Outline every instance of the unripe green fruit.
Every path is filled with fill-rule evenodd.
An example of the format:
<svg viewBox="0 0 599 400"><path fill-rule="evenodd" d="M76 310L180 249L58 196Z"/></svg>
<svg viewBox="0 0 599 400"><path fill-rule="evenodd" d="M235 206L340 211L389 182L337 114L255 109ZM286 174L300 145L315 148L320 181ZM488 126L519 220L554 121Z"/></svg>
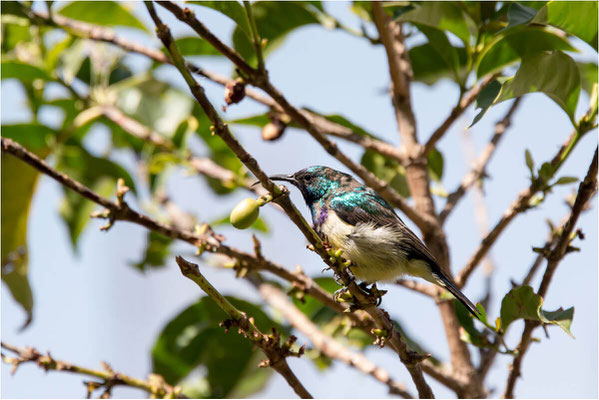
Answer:
<svg viewBox="0 0 599 400"><path fill-rule="evenodd" d="M238 229L246 229L250 227L257 219L259 215L259 206L256 200L252 198L247 198L240 202L232 211L230 215L230 221L233 226Z"/></svg>

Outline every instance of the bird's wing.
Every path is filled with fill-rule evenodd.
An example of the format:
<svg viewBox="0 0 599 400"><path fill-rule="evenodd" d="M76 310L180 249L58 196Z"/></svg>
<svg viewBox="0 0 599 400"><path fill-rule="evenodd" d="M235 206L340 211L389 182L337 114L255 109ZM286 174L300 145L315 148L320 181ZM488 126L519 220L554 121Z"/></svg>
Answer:
<svg viewBox="0 0 599 400"><path fill-rule="evenodd" d="M385 226L394 228L397 232L398 240L397 242L409 259L419 259L425 261L430 264L433 270L441 272L435 259L428 248L424 244L404 223L384 199L371 189L363 187L358 187L352 191L336 196L331 200L330 207L343 221L354 226L359 223L370 223L377 227Z"/></svg>
<svg viewBox="0 0 599 400"><path fill-rule="evenodd" d="M359 223L372 223L376 227L393 225L400 221L398 217L388 203L372 190L362 187L358 187L351 191L333 197L330 203L331 209L345 222L354 226Z"/></svg>

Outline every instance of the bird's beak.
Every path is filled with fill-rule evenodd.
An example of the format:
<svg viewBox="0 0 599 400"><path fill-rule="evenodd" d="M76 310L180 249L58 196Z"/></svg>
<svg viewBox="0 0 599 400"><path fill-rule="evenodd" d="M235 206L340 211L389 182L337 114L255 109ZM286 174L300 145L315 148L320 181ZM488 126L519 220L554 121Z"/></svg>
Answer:
<svg viewBox="0 0 599 400"><path fill-rule="evenodd" d="M284 181L288 182L296 186L297 186L298 182L294 177L293 175L285 175L281 174L279 175L274 175L269 177L269 179L273 180Z"/></svg>
<svg viewBox="0 0 599 400"><path fill-rule="evenodd" d="M269 176L269 179L275 181L285 181L297 186L297 180L292 176L294 175L290 175L278 174L280 175L275 175ZM251 185L252 187L257 185L261 183L257 181Z"/></svg>

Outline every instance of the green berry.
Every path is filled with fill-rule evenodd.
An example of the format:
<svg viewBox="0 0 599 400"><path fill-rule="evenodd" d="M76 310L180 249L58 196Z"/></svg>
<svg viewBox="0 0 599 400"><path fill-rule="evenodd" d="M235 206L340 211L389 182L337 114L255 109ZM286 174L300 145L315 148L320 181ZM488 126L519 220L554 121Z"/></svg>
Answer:
<svg viewBox="0 0 599 400"><path fill-rule="evenodd" d="M230 215L230 221L233 226L238 229L246 229L250 227L257 219L259 215L259 206L256 200L252 198L247 198L240 202L232 211Z"/></svg>

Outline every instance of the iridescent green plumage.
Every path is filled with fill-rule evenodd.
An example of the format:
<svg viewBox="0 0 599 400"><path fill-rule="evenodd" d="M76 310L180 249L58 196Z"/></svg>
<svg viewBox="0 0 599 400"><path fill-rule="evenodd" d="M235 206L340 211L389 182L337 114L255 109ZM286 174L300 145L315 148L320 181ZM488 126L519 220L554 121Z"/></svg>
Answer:
<svg viewBox="0 0 599 400"><path fill-rule="evenodd" d="M324 166L312 166L289 176L275 176L271 178L290 182L299 188L311 212L315 229L329 240L334 247L341 248L352 262L352 271L357 278L366 282L393 281L404 275L418 276L447 289L474 315L478 318L478 312L474 306L442 270L432 254L424 244L404 223L385 200L373 190L358 182L349 175Z"/></svg>

